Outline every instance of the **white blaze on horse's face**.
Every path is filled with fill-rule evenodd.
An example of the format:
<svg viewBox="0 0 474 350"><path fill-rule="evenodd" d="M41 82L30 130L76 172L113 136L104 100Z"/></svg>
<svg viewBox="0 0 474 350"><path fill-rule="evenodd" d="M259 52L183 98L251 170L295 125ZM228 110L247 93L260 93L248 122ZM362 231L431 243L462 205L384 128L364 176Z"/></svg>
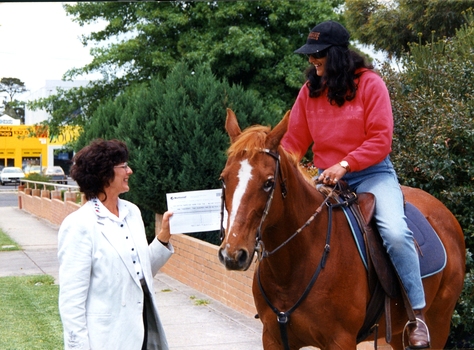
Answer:
<svg viewBox="0 0 474 350"><path fill-rule="evenodd" d="M240 161L240 168L237 176L239 181L236 187L232 201L232 210L230 215L229 224L230 233L241 203L243 196L247 190L248 184L252 177L252 167L247 159ZM234 237L237 235L233 232Z"/></svg>

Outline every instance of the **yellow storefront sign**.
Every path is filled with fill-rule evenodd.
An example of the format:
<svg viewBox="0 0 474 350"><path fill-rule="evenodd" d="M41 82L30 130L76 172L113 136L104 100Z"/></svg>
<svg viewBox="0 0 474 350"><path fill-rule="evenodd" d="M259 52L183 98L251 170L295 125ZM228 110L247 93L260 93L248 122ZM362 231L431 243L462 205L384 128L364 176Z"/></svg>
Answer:
<svg viewBox="0 0 474 350"><path fill-rule="evenodd" d="M51 139L48 136L47 129L42 128L41 132L36 132L36 136L32 138L33 131L38 131L38 127L34 126L20 125L0 125L0 166L9 166L24 167L26 164L47 166L51 161L48 162L48 154L50 158L53 151L49 152L47 150L59 148L74 140L78 134L77 129L68 128L65 132Z"/></svg>

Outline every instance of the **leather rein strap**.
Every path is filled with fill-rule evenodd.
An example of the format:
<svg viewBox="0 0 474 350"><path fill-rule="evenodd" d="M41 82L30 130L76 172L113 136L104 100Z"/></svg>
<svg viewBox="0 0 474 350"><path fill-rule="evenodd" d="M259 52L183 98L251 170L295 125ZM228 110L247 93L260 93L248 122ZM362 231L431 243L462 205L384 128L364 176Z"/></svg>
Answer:
<svg viewBox="0 0 474 350"><path fill-rule="evenodd" d="M328 201L330 197L328 195L321 205L306 223L298 230L295 233L298 233L312 221L317 214L321 212L323 206L328 205L328 224L325 244L322 256L317 268L303 293L297 301L291 308L284 312L277 309L271 302L264 290L261 282L260 273L260 263L257 269L257 278L258 286L263 297L267 304L277 316L277 320L279 324L281 338L284 346L284 350L290 350L288 339L287 325L291 314L296 310L305 299L309 293L326 263L327 257L330 251L330 242L332 227L332 209L348 204L344 203L339 203L333 204ZM274 250L273 253L283 245ZM295 236L295 234L290 237L291 238ZM288 240L283 243L286 244ZM267 257L269 254L263 256Z"/></svg>
<svg viewBox="0 0 474 350"><path fill-rule="evenodd" d="M309 293L317 279L321 271L325 266L330 249L330 242L332 227L332 209L348 205L348 202L336 203L330 203L329 200L336 189L339 185L339 183L333 188L313 214L301 227L286 240L271 252L266 251L262 239L261 229L264 221L270 209L278 177L279 174L282 179L280 164L280 155L268 149L262 149L261 151L269 155L275 159L276 165L274 175L274 179L257 232L255 250L257 253L260 261L264 258L268 257L284 246L312 222L317 215L321 212L325 204L328 208L328 224L325 244L322 256L317 268L303 293L297 301L291 308L284 312L277 309L271 302L264 290L261 282L260 273L260 263L257 269L257 278L258 286L263 297L267 304L277 316L277 320L279 324L281 338L284 346L285 350L290 350L288 339L287 325L291 314L296 310L305 299ZM222 188L221 205L221 221L220 238L222 242L226 234L223 225L225 203L225 187L224 183ZM287 192L285 180L280 182L282 198L286 198Z"/></svg>
<svg viewBox="0 0 474 350"><path fill-rule="evenodd" d="M276 248L270 252L266 251L261 236L261 228L264 220L270 208L273 197L274 189L278 172L280 159L279 155L271 152L266 152L276 159L275 180L274 184L266 204L265 210L257 232L257 241L256 250L260 261L264 258L268 257L277 251L285 245L291 240L313 221L316 216L321 212L324 205L328 205L328 223L325 246L320 262L309 283L300 297L297 301L291 308L284 312L277 309L271 302L262 286L260 275L260 263L257 268L257 280L259 289L263 297L267 304L276 315L280 330L280 334L285 350L290 350L289 344L287 327L290 316L300 305L305 299L309 293L317 279L321 271L325 266L330 249L330 242L332 227L332 209L349 204L347 202L332 204L329 200L338 185L338 182L321 204L307 221L286 240ZM286 196L286 188L282 189L282 196L285 190L284 199Z"/></svg>

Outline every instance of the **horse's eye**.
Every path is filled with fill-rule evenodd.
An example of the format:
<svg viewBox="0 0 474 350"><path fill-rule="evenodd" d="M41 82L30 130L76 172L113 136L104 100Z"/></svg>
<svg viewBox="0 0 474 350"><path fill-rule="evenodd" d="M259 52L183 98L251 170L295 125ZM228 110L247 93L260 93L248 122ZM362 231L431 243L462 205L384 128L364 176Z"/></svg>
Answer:
<svg viewBox="0 0 474 350"><path fill-rule="evenodd" d="M274 186L274 182L273 178L269 179L264 183L263 190L266 192L270 192L268 191L272 190L273 186Z"/></svg>

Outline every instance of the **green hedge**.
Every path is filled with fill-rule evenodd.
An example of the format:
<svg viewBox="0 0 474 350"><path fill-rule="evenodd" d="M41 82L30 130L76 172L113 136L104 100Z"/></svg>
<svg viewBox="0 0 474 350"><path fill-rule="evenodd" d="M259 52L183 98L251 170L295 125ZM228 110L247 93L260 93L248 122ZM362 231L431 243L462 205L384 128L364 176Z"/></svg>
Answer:
<svg viewBox="0 0 474 350"><path fill-rule="evenodd" d="M152 238L154 231L154 213L163 213L167 209L165 193L220 188L219 177L226 160L225 152L229 145L229 139L224 127L227 107L234 109L242 126L257 124L275 124L275 121L256 94L215 78L208 65L201 65L193 69L180 63L165 79L153 79L148 83L129 90L112 101L105 102L96 112L80 137L78 149L93 139L99 137L107 139L116 138L126 141L130 151L130 164L135 174L130 178L130 192L123 196L139 205L146 221L148 236ZM216 232L192 235L213 243L218 243ZM279 120L282 116L273 116Z"/></svg>
<svg viewBox="0 0 474 350"><path fill-rule="evenodd" d="M443 202L454 214L463 228L467 249L467 265L464 289L452 320L453 326L449 344L450 348L474 348L474 284L473 280L474 266L471 254L474 250L474 217L471 212L474 207L474 17L471 11L467 14L468 24L462 27L454 38L431 43L425 45L411 44L411 54L404 57L404 70L398 72L386 66L381 70L391 93L395 124L395 133L392 158L402 184L420 188L432 194Z"/></svg>

